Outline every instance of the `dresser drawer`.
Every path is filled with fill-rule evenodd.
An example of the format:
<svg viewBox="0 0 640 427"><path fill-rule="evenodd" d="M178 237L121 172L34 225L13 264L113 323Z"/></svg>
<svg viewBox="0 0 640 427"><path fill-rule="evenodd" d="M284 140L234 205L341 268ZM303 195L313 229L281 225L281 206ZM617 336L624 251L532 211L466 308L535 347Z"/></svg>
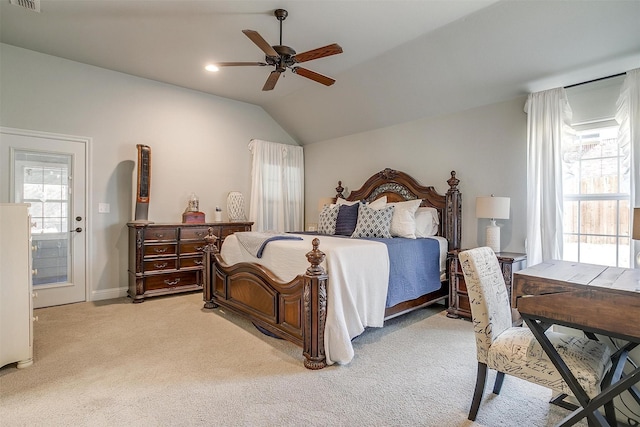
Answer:
<svg viewBox="0 0 640 427"><path fill-rule="evenodd" d="M184 243L180 243L180 254L183 255L194 254L201 253L206 243L203 241L198 241L196 242Z"/></svg>
<svg viewBox="0 0 640 427"><path fill-rule="evenodd" d="M144 257L165 256L176 256L176 243L161 243L159 244L144 244Z"/></svg>
<svg viewBox="0 0 640 427"><path fill-rule="evenodd" d="M208 227L185 227L181 228L180 235L180 240L203 240L208 233Z"/></svg>
<svg viewBox="0 0 640 427"><path fill-rule="evenodd" d="M145 260L144 265L144 272L148 272L168 270L176 270L177 260L174 256L174 258L158 258L151 260Z"/></svg>
<svg viewBox="0 0 640 427"><path fill-rule="evenodd" d="M179 268L182 269L194 267L198 267L198 268L202 267L203 263L203 257L201 256L191 256L187 257L181 257L179 263Z"/></svg>
<svg viewBox="0 0 640 427"><path fill-rule="evenodd" d="M223 239L229 235L235 233L235 232L250 231L250 227L245 224L240 224L236 225L228 225L221 227L219 238Z"/></svg>
<svg viewBox="0 0 640 427"><path fill-rule="evenodd" d="M198 271L186 271L184 272L178 272L170 274L166 274L150 275L145 278L145 290L149 291L152 290L160 290L162 289L196 285L201 285L198 281Z"/></svg>
<svg viewBox="0 0 640 427"><path fill-rule="evenodd" d="M144 237L145 241L158 241L177 240L177 228L173 227L149 227L144 230Z"/></svg>

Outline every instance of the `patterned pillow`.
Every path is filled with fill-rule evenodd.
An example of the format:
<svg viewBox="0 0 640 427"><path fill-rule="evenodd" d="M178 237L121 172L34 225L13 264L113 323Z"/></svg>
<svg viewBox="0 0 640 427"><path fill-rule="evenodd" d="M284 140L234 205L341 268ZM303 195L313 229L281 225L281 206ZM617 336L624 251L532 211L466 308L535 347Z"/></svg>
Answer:
<svg viewBox="0 0 640 427"><path fill-rule="evenodd" d="M331 235L335 234L337 217L338 216L339 206L335 205L333 206L329 205L325 205L322 210L319 216L318 231L319 234L324 234Z"/></svg>
<svg viewBox="0 0 640 427"><path fill-rule="evenodd" d="M340 205L337 217L336 223L335 234L340 235L350 236L355 230L358 218L358 208L362 204L358 203L353 205Z"/></svg>
<svg viewBox="0 0 640 427"><path fill-rule="evenodd" d="M391 238L390 227L395 207L393 206L389 206L382 209L372 209L365 205L360 207L358 214L357 224L355 230L351 236L353 238L363 237L368 238L376 237L379 238Z"/></svg>

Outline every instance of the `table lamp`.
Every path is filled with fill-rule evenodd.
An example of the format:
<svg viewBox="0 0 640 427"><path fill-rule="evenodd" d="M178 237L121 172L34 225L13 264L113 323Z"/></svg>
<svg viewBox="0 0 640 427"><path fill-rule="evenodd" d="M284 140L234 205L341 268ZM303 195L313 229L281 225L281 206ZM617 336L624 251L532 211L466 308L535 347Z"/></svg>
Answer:
<svg viewBox="0 0 640 427"><path fill-rule="evenodd" d="M490 223L486 229L486 245L493 249L496 253L500 252L500 228L495 221L497 219L509 219L510 201L510 197L496 197L492 195L490 196L477 197L476 202L476 218L486 218L490 219Z"/></svg>
<svg viewBox="0 0 640 427"><path fill-rule="evenodd" d="M635 240L640 240L640 207L633 208L633 218L632 239ZM640 268L640 251L638 251L636 258L636 266Z"/></svg>

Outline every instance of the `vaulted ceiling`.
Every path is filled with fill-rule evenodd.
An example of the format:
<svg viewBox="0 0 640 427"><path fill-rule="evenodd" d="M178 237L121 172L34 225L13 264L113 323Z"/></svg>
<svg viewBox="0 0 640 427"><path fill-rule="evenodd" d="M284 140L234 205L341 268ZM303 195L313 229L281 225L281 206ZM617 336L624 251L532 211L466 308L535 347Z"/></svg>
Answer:
<svg viewBox="0 0 640 427"><path fill-rule="evenodd" d="M498 102L534 91L590 80L640 67L640 1L602 1L388 0L245 1L183 0L41 0L39 13L0 0L0 42L92 65L262 106L301 145ZM206 64L221 61L264 61L264 53L242 33L243 28L257 31L272 45L279 44L279 24L272 12L279 7L290 12L283 24L283 44L301 52L334 43L340 44L344 53L304 63L305 67L336 79L336 83L328 87L287 71L271 92L261 90L272 67L228 67L215 74L203 70Z"/></svg>

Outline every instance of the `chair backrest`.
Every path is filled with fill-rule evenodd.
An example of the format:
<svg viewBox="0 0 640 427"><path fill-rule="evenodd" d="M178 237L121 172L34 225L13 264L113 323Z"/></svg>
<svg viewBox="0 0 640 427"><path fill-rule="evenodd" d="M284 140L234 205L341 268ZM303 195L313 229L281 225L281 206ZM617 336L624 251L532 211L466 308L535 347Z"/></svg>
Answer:
<svg viewBox="0 0 640 427"><path fill-rule="evenodd" d="M503 275L496 256L492 249L488 247L482 247L460 252L458 256L464 275L470 304L475 335L478 361L486 364L488 351L494 339L498 337L501 333L512 326L512 321L510 303Z"/></svg>

